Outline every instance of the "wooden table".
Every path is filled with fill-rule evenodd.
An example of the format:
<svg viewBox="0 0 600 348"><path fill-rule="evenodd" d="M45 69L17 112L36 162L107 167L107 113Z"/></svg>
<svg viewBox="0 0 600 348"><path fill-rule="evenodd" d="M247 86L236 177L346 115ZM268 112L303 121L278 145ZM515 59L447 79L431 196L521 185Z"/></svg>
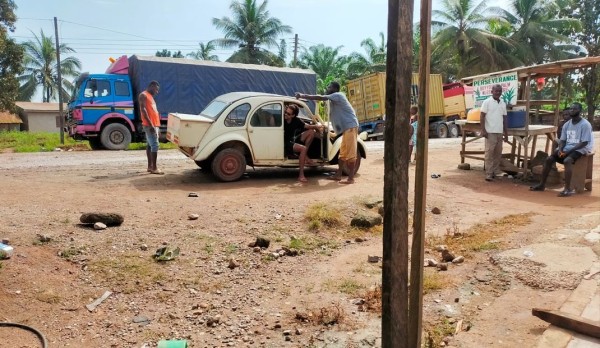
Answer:
<svg viewBox="0 0 600 348"><path fill-rule="evenodd" d="M556 139L556 135L557 127L549 125L530 125L528 131L525 127L519 128L508 128L508 135L513 138L507 141L511 146L511 152L508 154L502 154L503 158L509 158L512 163L517 167L519 172L523 173L525 179L529 174L529 170L528 166L529 160L535 156L538 135L546 135L545 152L549 154L552 148L552 144ZM461 158L461 163L465 163L465 158L481 160L485 160L485 151L466 151L466 145L483 137L476 136L467 140L465 134L480 132L481 126L479 122L475 122L463 120L459 120L455 123L460 126L462 135L461 148L460 154Z"/></svg>

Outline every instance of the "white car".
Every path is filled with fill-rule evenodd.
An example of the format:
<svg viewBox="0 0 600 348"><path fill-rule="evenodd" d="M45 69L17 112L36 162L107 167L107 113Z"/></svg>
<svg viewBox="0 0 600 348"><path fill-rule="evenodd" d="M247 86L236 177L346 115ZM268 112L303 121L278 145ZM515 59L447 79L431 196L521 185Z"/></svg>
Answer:
<svg viewBox="0 0 600 348"><path fill-rule="evenodd" d="M288 158L285 153L284 140L283 113L287 104L295 104L300 108L299 118L308 123L320 123L325 125L322 140L315 137L308 152L309 157L320 166L337 164L342 137L334 134L329 129L328 123L323 123L319 117L314 115L304 102L293 97L253 92L235 92L222 95L213 100L199 115L172 113L168 116L167 139L178 146L181 152L191 159L204 170L209 170L221 181L234 181L240 179L248 166L257 167L298 167L299 163L298 157ZM361 139L357 139L358 156L355 172L359 170L361 158L366 158L366 147Z"/></svg>

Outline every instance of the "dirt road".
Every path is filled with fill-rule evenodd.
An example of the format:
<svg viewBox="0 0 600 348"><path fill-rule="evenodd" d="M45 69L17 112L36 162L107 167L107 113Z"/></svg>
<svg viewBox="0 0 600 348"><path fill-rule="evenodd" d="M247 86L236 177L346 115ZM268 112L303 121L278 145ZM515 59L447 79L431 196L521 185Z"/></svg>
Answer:
<svg viewBox="0 0 600 348"><path fill-rule="evenodd" d="M360 311L356 303L368 289L381 283L381 264L367 263L367 255L381 255L381 227L365 231L349 228L350 219L358 212L377 212L364 204L382 199L383 183L383 142L369 142L368 160L363 161L356 185L340 185L327 179L327 170L308 171L309 184L296 184L296 169L262 169L250 172L235 183L219 183L175 150L159 152L159 162L165 176L146 174L144 152L61 152L26 154L0 154L0 238L7 238L16 250L13 258L1 262L0 321L23 323L35 327L46 336L51 347L154 347L159 339L185 339L194 347L378 347L381 335L378 314ZM542 241L590 248L597 259L600 247L583 239L583 232L600 225L600 176L594 177L596 190L567 198L556 197L559 188L540 193L528 191L527 184L505 178L489 184L483 180L482 163L472 162L472 171L459 171L459 139L431 139L428 174L441 174L438 179L429 179L427 191L428 212L436 206L442 214L427 214L427 237L430 241L451 231L466 232L478 224L485 225L507 216L531 213L527 223L507 225L496 238L505 247L474 252L464 263L445 272L426 271L441 276L439 289L429 291L424 300L425 327L448 333L462 320L470 330L446 337L447 345L458 347L532 347L548 325L530 314L531 307L560 308L572 292L567 286L541 287L526 281L530 276L489 261L501 251L521 248ZM99 231L78 224L82 212L116 212L126 217L123 225ZM305 216L308 210L325 206L341 213L341 225L312 230ZM35 336L16 329L0 329L5 342L13 342L12 347L38 347ZM340 308L339 322L326 327L316 322L314 315L306 321L296 319L304 313L319 313L332 308ZM161 246L179 247L182 253L176 260L158 264L150 257ZM259 235L271 239L271 247L258 253L248 246ZM303 252L300 256L276 257L271 254L281 247L293 245ZM85 308L107 290L113 293L92 312ZM430 258L439 257L431 245L427 245ZM581 281L581 271L568 273ZM188 220L189 214L199 214L199 220ZM410 176L414 177L414 165L409 166ZM188 197L189 192L196 192L199 197Z"/></svg>

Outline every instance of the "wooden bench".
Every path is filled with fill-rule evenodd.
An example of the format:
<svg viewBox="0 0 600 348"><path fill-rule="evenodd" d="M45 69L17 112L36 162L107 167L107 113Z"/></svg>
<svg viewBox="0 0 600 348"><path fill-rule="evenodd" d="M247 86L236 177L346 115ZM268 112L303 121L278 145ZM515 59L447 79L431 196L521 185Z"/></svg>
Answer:
<svg viewBox="0 0 600 348"><path fill-rule="evenodd" d="M581 157L577 160L573 166L573 171L571 181L571 186L577 193L581 193L585 190L592 191L592 181L593 165L593 161L594 151Z"/></svg>

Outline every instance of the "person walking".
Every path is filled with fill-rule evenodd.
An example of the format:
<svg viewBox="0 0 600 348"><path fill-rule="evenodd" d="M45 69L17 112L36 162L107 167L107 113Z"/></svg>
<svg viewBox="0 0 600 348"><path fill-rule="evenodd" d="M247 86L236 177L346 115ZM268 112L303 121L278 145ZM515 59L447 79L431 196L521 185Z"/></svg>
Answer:
<svg viewBox="0 0 600 348"><path fill-rule="evenodd" d="M493 181L499 171L500 161L501 163L503 140L508 140L507 125L507 110L506 103L500 98L502 94L502 86L498 84L492 87L492 96L487 99L482 103L480 116L481 132L481 136L485 138L485 181Z"/></svg>
<svg viewBox="0 0 600 348"><path fill-rule="evenodd" d="M161 175L165 173L157 168L157 158L159 146L160 117L155 103L154 96L158 94L159 90L159 83L156 81L151 81L146 90L139 94L138 99L143 128L145 133L147 145L146 147L147 163L147 171L152 174L156 174Z"/></svg>
<svg viewBox="0 0 600 348"><path fill-rule="evenodd" d="M581 117L582 105L579 103L573 103L569 110L570 119L563 125L558 145L554 152L548 157L544 163L542 175L540 184L530 187L530 191L544 191L547 178L552 167L557 162L563 164L565 169L565 185L563 190L557 195L560 197L568 197L575 193L571 186L571 181L574 163L582 156L592 152L594 147L594 137L592 131L592 127L589 121Z"/></svg>
<svg viewBox="0 0 600 348"><path fill-rule="evenodd" d="M336 172L330 179L338 181L342 184L354 184L355 165L357 158L357 146L358 128L359 124L355 112L347 98L340 90L340 83L333 81L327 86L326 95L311 95L299 93L295 93L296 99L304 99L324 101L330 101L330 121L332 122L334 130L336 134L343 134L339 155L338 168ZM348 175L347 180L341 180L344 166Z"/></svg>

